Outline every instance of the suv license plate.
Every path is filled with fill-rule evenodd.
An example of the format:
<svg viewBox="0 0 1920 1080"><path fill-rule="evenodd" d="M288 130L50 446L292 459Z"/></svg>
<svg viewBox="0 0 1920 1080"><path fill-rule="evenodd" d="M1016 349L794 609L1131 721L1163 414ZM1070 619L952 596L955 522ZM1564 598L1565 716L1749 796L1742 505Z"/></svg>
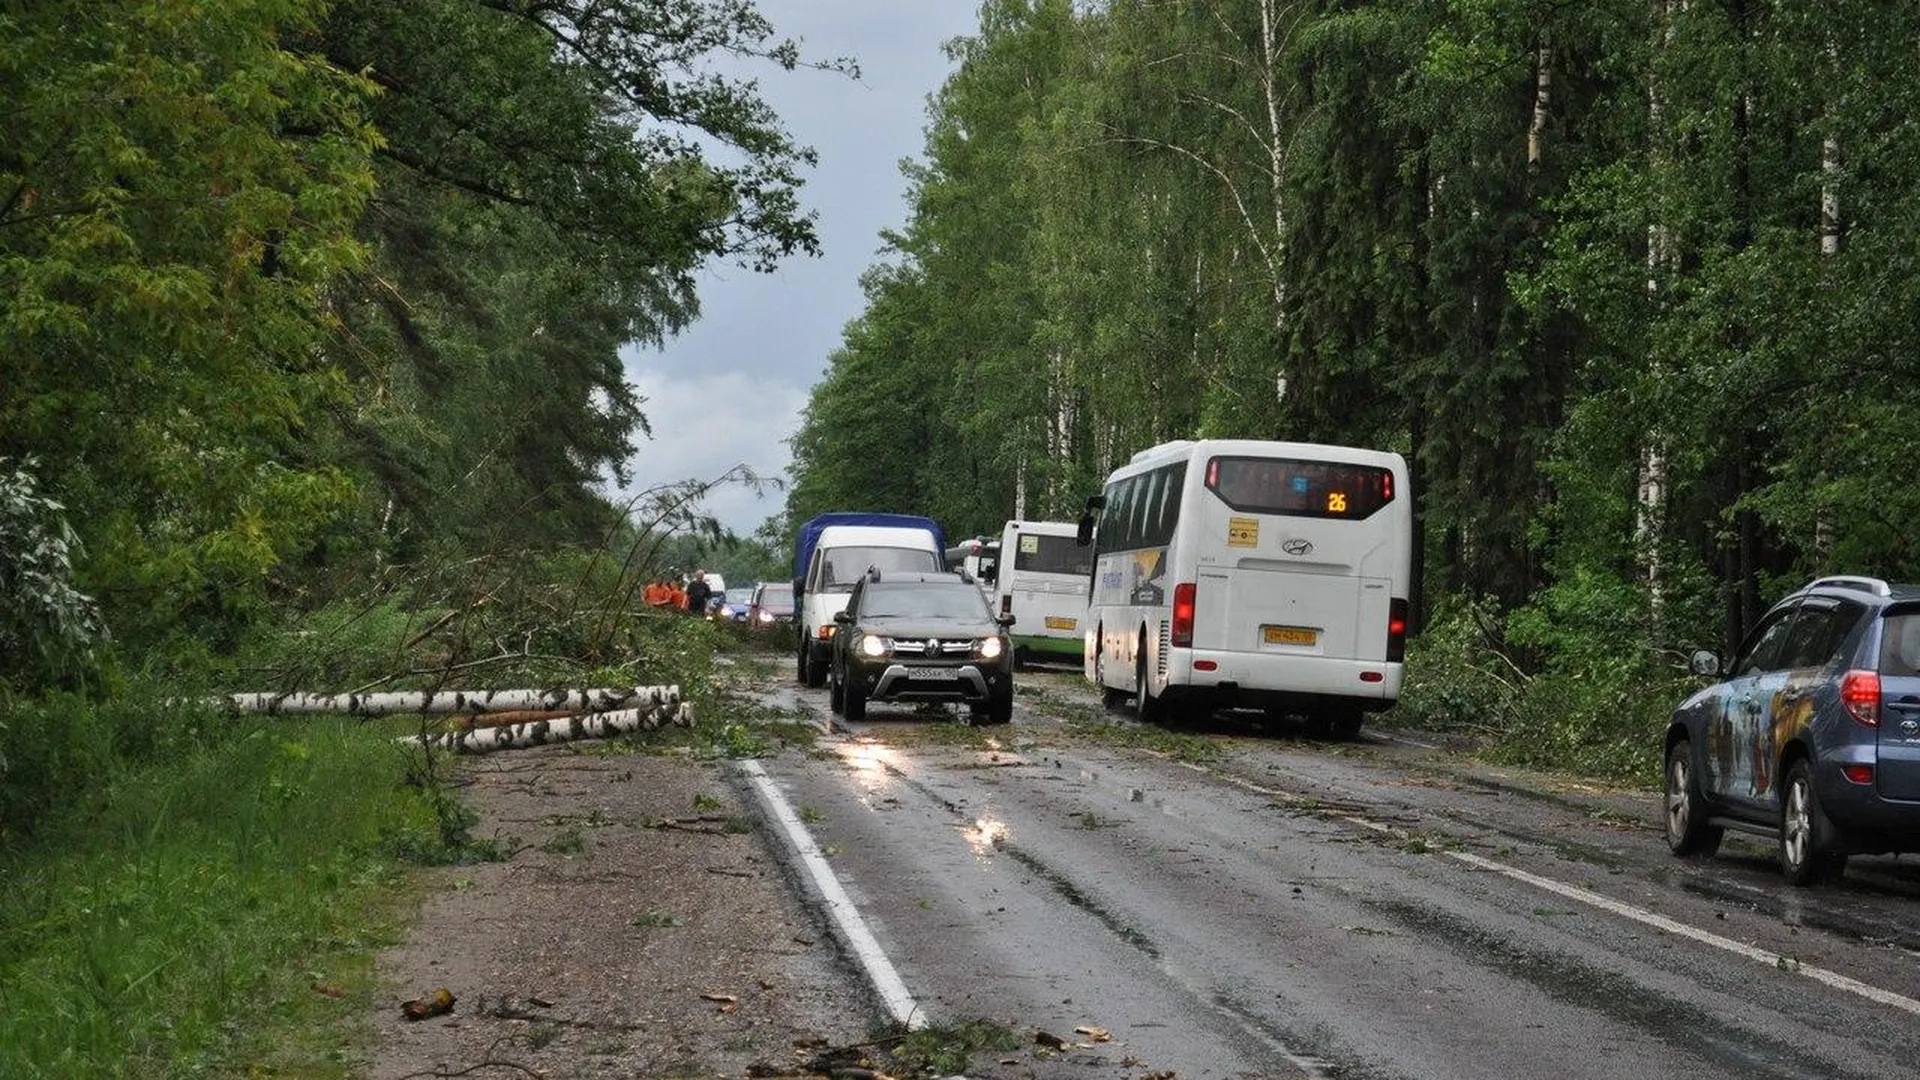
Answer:
<svg viewBox="0 0 1920 1080"><path fill-rule="evenodd" d="M1317 644L1317 630L1309 628L1286 626L1264 626L1263 631L1264 641L1268 644L1276 644L1310 646Z"/></svg>
<svg viewBox="0 0 1920 1080"><path fill-rule="evenodd" d="M936 667L908 666L905 671L909 678L920 679L934 679L949 680L955 678L956 674L952 669Z"/></svg>

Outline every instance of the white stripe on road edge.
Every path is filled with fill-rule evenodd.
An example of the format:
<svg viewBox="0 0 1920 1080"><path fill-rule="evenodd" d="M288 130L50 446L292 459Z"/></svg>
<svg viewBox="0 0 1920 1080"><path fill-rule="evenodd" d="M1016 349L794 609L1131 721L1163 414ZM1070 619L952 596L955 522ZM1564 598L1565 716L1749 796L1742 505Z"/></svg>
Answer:
<svg viewBox="0 0 1920 1080"><path fill-rule="evenodd" d="M1580 887L1531 873L1464 851L1442 851L1446 855L1474 867L1496 873L1618 916L1707 945L1718 948L1782 971L1805 976L1823 984L1919 1016L1920 1001L1834 972L1718 935ZM1209 772L1233 785L1270 797L1285 798L1291 794L1190 764L1196 771ZM1411 839L1403 830L1358 816L1344 815L1342 821L1399 839Z"/></svg>
<svg viewBox="0 0 1920 1080"><path fill-rule="evenodd" d="M926 1027L928 1021L837 879L808 830L757 761L749 759L740 763L741 772L747 776L772 815L778 820L821 895L829 913L893 1019L911 1031Z"/></svg>

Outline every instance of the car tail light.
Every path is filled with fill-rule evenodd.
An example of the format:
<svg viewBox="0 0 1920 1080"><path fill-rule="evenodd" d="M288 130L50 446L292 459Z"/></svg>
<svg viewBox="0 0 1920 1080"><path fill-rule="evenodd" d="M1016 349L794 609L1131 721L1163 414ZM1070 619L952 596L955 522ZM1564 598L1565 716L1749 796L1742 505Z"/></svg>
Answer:
<svg viewBox="0 0 1920 1080"><path fill-rule="evenodd" d="M1194 662L1193 666L1196 671L1212 672L1218 670L1218 665L1216 661L1212 660L1202 659Z"/></svg>
<svg viewBox="0 0 1920 1080"><path fill-rule="evenodd" d="M1380 683L1384 682L1384 673L1377 671L1368 670L1360 673L1359 677L1360 681L1367 683Z"/></svg>
<svg viewBox="0 0 1920 1080"><path fill-rule="evenodd" d="M1851 782L1864 785L1873 783L1874 767L1868 764L1844 764L1841 769L1843 776Z"/></svg>
<svg viewBox="0 0 1920 1080"><path fill-rule="evenodd" d="M818 628L817 637L821 640L829 640L834 636L835 626L832 624L823 624Z"/></svg>
<svg viewBox="0 0 1920 1080"><path fill-rule="evenodd" d="M1174 591L1170 632L1170 645L1177 647L1192 647L1196 607L1196 584L1189 582L1177 584Z"/></svg>
<svg viewBox="0 0 1920 1080"><path fill-rule="evenodd" d="M1408 601L1403 598L1393 598L1390 602L1386 656L1388 662L1404 662L1405 645L1408 619Z"/></svg>
<svg viewBox="0 0 1920 1080"><path fill-rule="evenodd" d="M1880 678L1877 672L1865 670L1851 670L1843 677L1840 688L1842 704L1855 721L1865 726L1879 727L1882 690Z"/></svg>

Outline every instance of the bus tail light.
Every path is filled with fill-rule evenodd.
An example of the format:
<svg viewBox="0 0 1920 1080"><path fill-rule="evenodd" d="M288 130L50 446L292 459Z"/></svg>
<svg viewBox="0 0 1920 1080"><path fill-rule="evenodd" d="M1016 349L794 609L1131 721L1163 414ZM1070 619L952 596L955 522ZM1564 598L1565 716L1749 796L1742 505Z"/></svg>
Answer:
<svg viewBox="0 0 1920 1080"><path fill-rule="evenodd" d="M1386 656L1387 662L1403 662L1404 658L1408 616L1408 601L1403 598L1393 598L1390 602Z"/></svg>
<svg viewBox="0 0 1920 1080"><path fill-rule="evenodd" d="M1000 611L1003 616L1011 613L1011 593L1001 595Z"/></svg>
<svg viewBox="0 0 1920 1080"><path fill-rule="evenodd" d="M1864 726L1879 727L1882 690L1878 672L1866 670L1851 670L1844 675L1841 683L1840 694L1843 705L1850 716Z"/></svg>
<svg viewBox="0 0 1920 1080"><path fill-rule="evenodd" d="M1192 647L1196 606L1196 583L1178 583L1174 589L1170 633L1170 644L1175 647Z"/></svg>

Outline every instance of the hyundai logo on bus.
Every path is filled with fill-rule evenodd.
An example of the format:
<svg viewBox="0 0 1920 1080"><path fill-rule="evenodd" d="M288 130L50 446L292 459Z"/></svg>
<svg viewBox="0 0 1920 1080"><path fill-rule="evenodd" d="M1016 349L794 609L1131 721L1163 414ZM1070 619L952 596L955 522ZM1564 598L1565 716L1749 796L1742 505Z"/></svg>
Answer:
<svg viewBox="0 0 1920 1080"><path fill-rule="evenodd" d="M1311 541L1302 537L1295 537L1284 540L1280 546L1284 553L1294 556L1304 556L1310 554L1313 550L1313 545Z"/></svg>

